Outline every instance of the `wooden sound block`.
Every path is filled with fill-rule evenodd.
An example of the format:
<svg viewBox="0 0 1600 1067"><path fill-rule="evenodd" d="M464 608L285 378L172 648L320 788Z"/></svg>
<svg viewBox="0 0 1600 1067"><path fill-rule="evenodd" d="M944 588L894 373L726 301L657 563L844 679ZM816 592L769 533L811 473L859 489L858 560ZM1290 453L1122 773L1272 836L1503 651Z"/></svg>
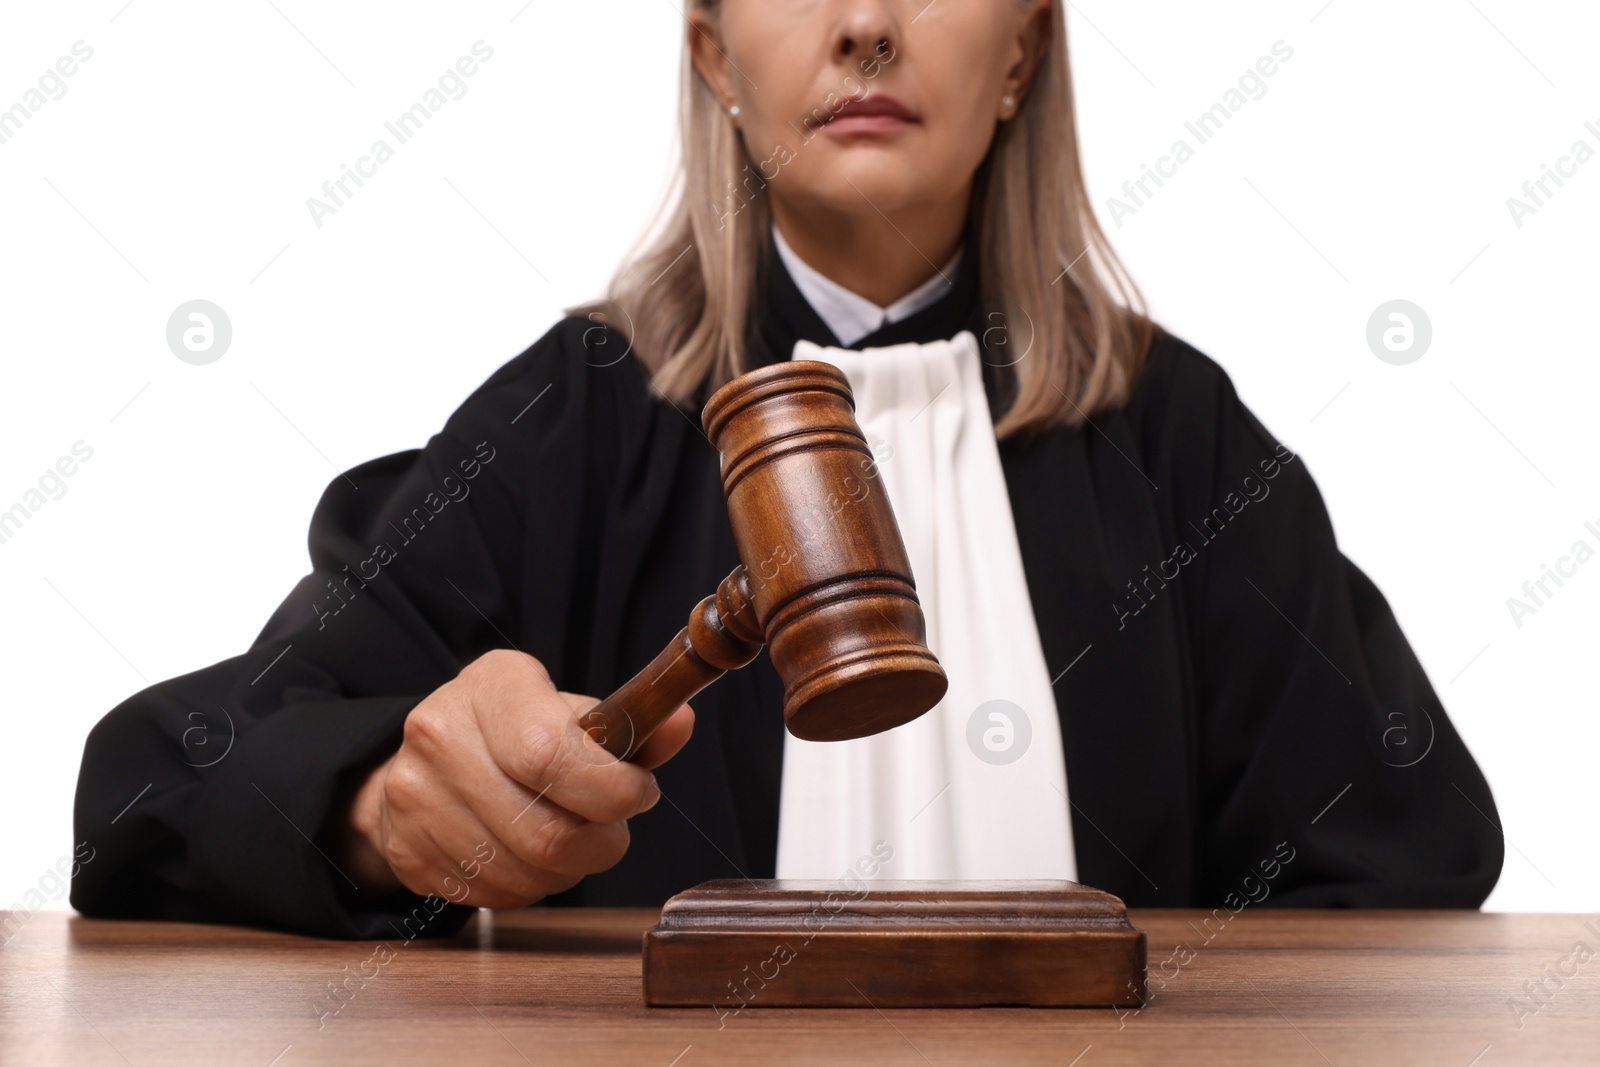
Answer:
<svg viewBox="0 0 1600 1067"><path fill-rule="evenodd" d="M1071 881L811 881L721 880L706 882L667 901L659 923L644 934L643 971L647 1005L712 1007L722 1013L753 1007L1135 1006L1145 1003L1146 936L1130 924L1121 899Z"/></svg>

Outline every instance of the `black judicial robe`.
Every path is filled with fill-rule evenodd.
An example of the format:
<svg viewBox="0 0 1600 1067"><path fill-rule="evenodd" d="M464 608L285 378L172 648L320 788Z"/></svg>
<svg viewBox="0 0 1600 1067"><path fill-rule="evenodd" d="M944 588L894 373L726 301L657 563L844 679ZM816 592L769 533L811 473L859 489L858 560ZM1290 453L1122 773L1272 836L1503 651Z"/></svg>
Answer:
<svg viewBox="0 0 1600 1067"><path fill-rule="evenodd" d="M263 923L334 937L389 937L400 917L440 906L403 892L378 901L357 895L319 847L340 787L395 749L408 711L482 652L511 645L541 659L560 688L603 697L648 662L738 561L712 449L690 413L650 397L646 374L621 337L576 317L561 322L477 389L425 448L369 461L331 481L310 523L311 573L295 586L246 654L144 690L109 713L88 737L75 803L76 838L96 849L72 884L72 905L88 915ZM1027 579L1061 722L1079 877L1136 905L1479 906L1495 883L1504 857L1493 799L1378 589L1341 554L1308 467L1251 416L1220 367L1179 340L1160 336L1127 408L1000 450ZM707 878L774 875L782 747L781 684L765 656L696 697L696 733L680 755L657 772L666 801L631 822L632 844L623 861L549 903L652 906ZM935 341L969 328L986 346L985 386L997 411L1005 353L980 302L971 255L943 299L852 347ZM787 359L797 339L838 344L773 256L767 257L754 361ZM450 904L424 926L426 935L453 933L471 912Z"/></svg>

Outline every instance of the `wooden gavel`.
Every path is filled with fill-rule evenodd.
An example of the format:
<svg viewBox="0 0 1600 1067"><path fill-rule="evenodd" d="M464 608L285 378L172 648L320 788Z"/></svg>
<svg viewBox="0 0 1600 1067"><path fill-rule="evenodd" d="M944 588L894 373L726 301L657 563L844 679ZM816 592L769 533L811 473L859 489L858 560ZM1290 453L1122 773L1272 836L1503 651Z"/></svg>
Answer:
<svg viewBox="0 0 1600 1067"><path fill-rule="evenodd" d="M741 563L692 611L688 624L649 665L581 718L581 725L600 746L620 759L630 758L671 713L721 675L752 662L764 643L785 686L784 715L788 729L799 738L817 741L844 740L883 732L919 717L944 698L948 678L925 642L925 625L908 558L872 453L854 417L854 399L846 376L834 366L814 360L772 364L739 377L714 393L702 412L704 431L720 455L722 482Z"/></svg>

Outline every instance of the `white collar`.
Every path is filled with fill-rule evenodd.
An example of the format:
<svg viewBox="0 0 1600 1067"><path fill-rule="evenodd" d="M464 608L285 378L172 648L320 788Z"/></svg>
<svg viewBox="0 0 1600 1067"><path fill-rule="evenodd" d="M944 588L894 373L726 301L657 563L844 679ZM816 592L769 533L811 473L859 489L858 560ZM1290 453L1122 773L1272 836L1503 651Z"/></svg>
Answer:
<svg viewBox="0 0 1600 1067"><path fill-rule="evenodd" d="M939 273L917 288L885 308L831 280L803 261L787 242L774 223L771 232L777 252L802 295L843 346L847 347L886 325L900 321L930 306L945 294L962 254L960 248Z"/></svg>

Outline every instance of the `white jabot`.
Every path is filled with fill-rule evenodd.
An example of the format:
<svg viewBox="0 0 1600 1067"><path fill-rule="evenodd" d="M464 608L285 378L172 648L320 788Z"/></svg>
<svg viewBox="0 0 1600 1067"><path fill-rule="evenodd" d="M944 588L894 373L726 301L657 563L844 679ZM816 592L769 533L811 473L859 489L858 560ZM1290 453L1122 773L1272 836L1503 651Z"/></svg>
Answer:
<svg viewBox="0 0 1600 1067"><path fill-rule="evenodd" d="M845 371L854 391L858 420L879 461L878 468L904 538L927 625L927 640L950 679L947 697L923 718L883 734L847 742L813 743L785 735L777 864L778 878L839 878L887 844L893 857L882 865L882 878L1075 878L1064 754L1051 683L1035 621L981 372L979 346L969 331L950 340L855 351L799 342L792 358L827 361Z"/></svg>
<svg viewBox="0 0 1600 1067"><path fill-rule="evenodd" d="M933 304L948 291L961 255L959 250L939 273L925 283L887 307L882 307L831 280L800 259L774 224L772 231L775 248L802 295L843 345L849 346L887 324L898 322Z"/></svg>

